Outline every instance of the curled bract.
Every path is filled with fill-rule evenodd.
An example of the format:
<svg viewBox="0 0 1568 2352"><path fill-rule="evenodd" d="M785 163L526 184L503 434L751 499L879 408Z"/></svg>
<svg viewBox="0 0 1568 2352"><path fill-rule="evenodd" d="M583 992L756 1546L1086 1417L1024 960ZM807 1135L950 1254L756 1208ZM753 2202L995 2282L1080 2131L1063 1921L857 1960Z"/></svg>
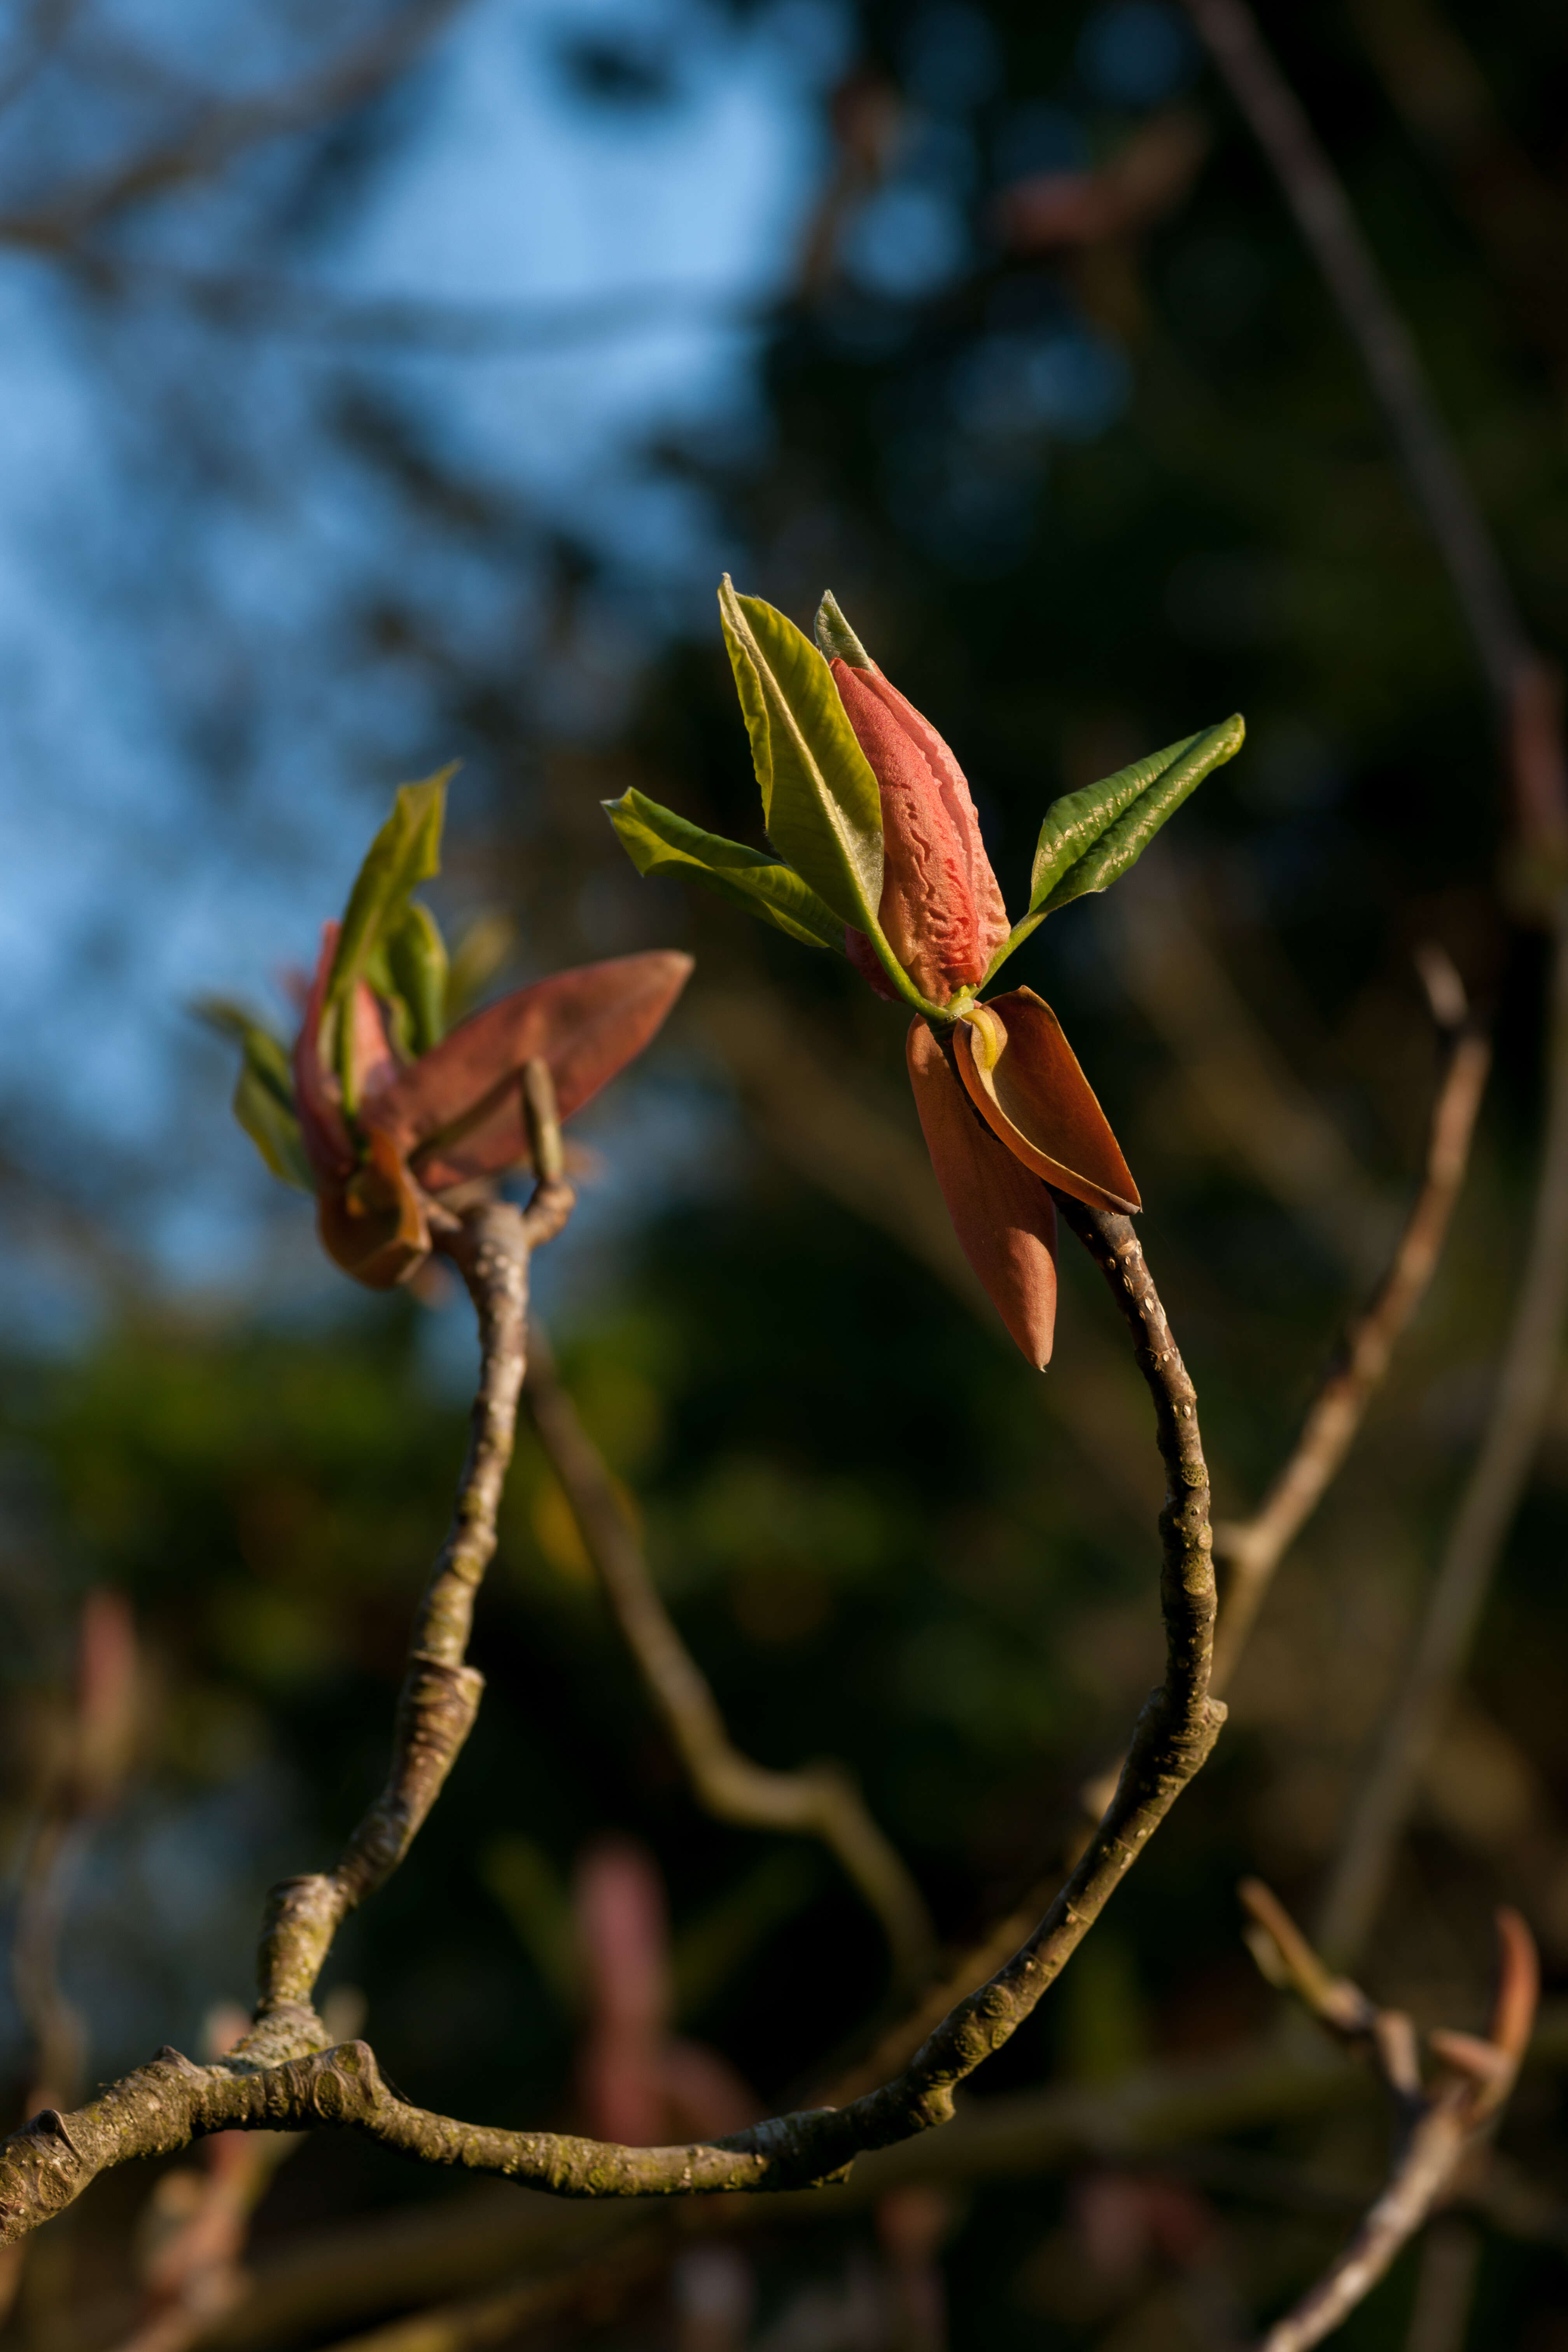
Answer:
<svg viewBox="0 0 1568 2352"><path fill-rule="evenodd" d="M931 1162L960 1244L1016 1345L1036 1368L1044 1370L1052 1354L1057 1299L1057 1212L1050 1190L977 1118L936 1037L922 1017L915 1019L907 1036L906 1055L916 1107Z"/></svg>
<svg viewBox="0 0 1568 2352"><path fill-rule="evenodd" d="M989 1129L1017 1160L1049 1184L1092 1207L1131 1214L1142 1204L1116 1139L1052 1009L1026 987L992 1000L954 1027L953 1044L957 1067L967 1093Z"/></svg>

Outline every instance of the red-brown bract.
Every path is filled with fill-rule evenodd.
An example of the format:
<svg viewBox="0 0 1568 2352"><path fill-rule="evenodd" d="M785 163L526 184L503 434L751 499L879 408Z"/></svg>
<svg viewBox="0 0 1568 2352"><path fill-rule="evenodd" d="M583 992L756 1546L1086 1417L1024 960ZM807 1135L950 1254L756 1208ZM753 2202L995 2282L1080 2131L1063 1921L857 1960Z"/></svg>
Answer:
<svg viewBox="0 0 1568 2352"><path fill-rule="evenodd" d="M961 1013L952 1028L950 1055L922 1015L910 1025L906 1056L926 1143L959 1240L1016 1344L1042 1370L1052 1352L1057 1287L1055 1187L1097 1208L1132 1212L1141 1205L1135 1184L1106 1118L1050 1008L1026 988ZM885 872L878 919L895 955L924 998L943 1008L980 986L1010 932L966 779L944 740L873 665L860 667L837 656L830 665L845 710L879 786ZM880 995L893 996L868 939L850 929L845 940L850 960Z"/></svg>
<svg viewBox="0 0 1568 2352"><path fill-rule="evenodd" d="M316 1180L320 1238L335 1263L369 1287L389 1288L410 1278L430 1254L432 1220L441 1220L444 1196L530 1161L521 1081L523 1066L537 1057L549 1066L562 1120L576 1111L652 1041L693 969L689 956L665 950L622 957L552 974L475 1013L415 1061L402 1062L393 1052L380 1003L363 980L352 992L353 1054L360 1107L352 1119L344 1111L340 1081L322 1058L321 1026L340 927L329 921L293 1060L301 1139Z"/></svg>

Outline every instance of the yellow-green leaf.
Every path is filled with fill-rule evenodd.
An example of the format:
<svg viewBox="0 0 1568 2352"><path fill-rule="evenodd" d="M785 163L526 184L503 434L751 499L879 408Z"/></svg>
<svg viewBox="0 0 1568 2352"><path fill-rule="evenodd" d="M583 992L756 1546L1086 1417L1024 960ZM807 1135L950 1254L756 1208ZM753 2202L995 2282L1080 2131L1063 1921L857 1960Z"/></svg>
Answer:
<svg viewBox="0 0 1568 2352"><path fill-rule="evenodd" d="M1033 865L1029 909L994 956L984 978L987 982L1051 912L1082 895L1103 891L1134 864L1155 834L1205 777L1239 751L1245 736L1244 720L1237 715L1128 766L1110 776L1052 803L1043 822Z"/></svg>
<svg viewBox="0 0 1568 2352"><path fill-rule="evenodd" d="M446 788L455 770L455 763L421 782L400 787L390 816L375 836L353 885L342 919L323 1007L323 1031L333 1031L323 1050L334 1045L345 1109L358 1108L358 1075L352 1063L353 1024L340 1017L354 986L362 978L388 990L394 985L388 960L390 941L401 924L415 887L438 872ZM416 1024L412 1007L407 1007L410 1028Z"/></svg>
<svg viewBox="0 0 1568 2352"><path fill-rule="evenodd" d="M828 590L822 595L814 624L814 635L819 649L830 663L834 657L842 658L851 668L870 669L875 667L860 640L850 627L834 594Z"/></svg>
<svg viewBox="0 0 1568 2352"><path fill-rule="evenodd" d="M314 1186L295 1110L292 1076L288 1052L282 1042L240 1006L222 998L203 999L192 1008L208 1025L240 1044L242 1059L232 1103L233 1115L255 1144L268 1170L284 1181L310 1192Z"/></svg>
<svg viewBox="0 0 1568 2352"><path fill-rule="evenodd" d="M282 1181L307 1192L313 1190L312 1173L303 1147L299 1121L290 1109L284 1109L248 1058L243 1062L230 1103L235 1118L252 1140L269 1171Z"/></svg>
<svg viewBox="0 0 1568 2352"><path fill-rule="evenodd" d="M1237 714L1053 803L1043 823L1031 877L1030 913L1047 912L1080 895L1103 890L1131 866L1166 820L1207 774L1235 755L1244 740L1245 724Z"/></svg>
<svg viewBox="0 0 1568 2352"><path fill-rule="evenodd" d="M418 901L409 901L385 940L385 961L392 998L406 1013L408 1034L403 1042L416 1057L437 1043L445 1033L449 961L440 930L429 910Z"/></svg>
<svg viewBox="0 0 1568 2352"><path fill-rule="evenodd" d="M884 870L880 802L876 778L856 738L823 654L787 618L760 598L738 597L727 574L720 593L721 620L762 791L768 837L782 857L839 919L876 938Z"/></svg>
<svg viewBox="0 0 1568 2352"><path fill-rule="evenodd" d="M679 871L806 944L843 951L844 922L793 868L766 854L702 830L631 787L619 800L603 803L619 839L640 875Z"/></svg>

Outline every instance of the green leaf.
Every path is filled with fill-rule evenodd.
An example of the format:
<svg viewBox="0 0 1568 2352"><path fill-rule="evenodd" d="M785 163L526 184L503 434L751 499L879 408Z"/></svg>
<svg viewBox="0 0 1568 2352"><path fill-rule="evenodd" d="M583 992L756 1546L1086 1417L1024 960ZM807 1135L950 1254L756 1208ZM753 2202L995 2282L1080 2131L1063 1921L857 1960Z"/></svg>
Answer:
<svg viewBox="0 0 1568 2352"><path fill-rule="evenodd" d="M337 1061L345 1109L353 1113L358 1106L358 1074L352 1065L353 1024L340 1018L354 985L363 978L394 993L389 961L390 941L403 922L414 888L438 872L446 788L455 770L456 762L421 782L400 787L391 814L373 843L353 887L342 923L323 1007L323 1055ZM413 1007L405 1006L411 1031L417 1024Z"/></svg>
<svg viewBox="0 0 1568 2352"><path fill-rule="evenodd" d="M248 1056L243 1061L231 1102L234 1117L253 1141L269 1171L285 1182L308 1192L314 1191L313 1176L303 1147L299 1121L291 1110L284 1108Z"/></svg>
<svg viewBox="0 0 1568 2352"><path fill-rule="evenodd" d="M1245 725L1238 714L1125 768L1112 776L1053 803L1044 820L1032 871L1029 913L1043 915L1081 895L1104 890L1132 866L1157 832L1208 772L1235 755L1244 740Z"/></svg>
<svg viewBox="0 0 1568 2352"><path fill-rule="evenodd" d="M487 989L516 953L519 930L510 917L493 909L474 918L456 940L450 960L444 1010L446 1029L452 1028L477 1006Z"/></svg>
<svg viewBox="0 0 1568 2352"><path fill-rule="evenodd" d="M1032 870L1030 908L998 950L984 976L985 984L1050 913L1081 895L1103 891L1135 863L1151 839L1208 772L1235 755L1245 739L1245 723L1238 714L1052 803L1043 822Z"/></svg>
<svg viewBox="0 0 1568 2352"><path fill-rule="evenodd" d="M292 1076L288 1052L282 1042L237 1005L222 998L201 999L192 1009L207 1024L241 1044L241 1067L232 1100L232 1111L274 1175L309 1192L315 1188L295 1111Z"/></svg>
<svg viewBox="0 0 1568 2352"><path fill-rule="evenodd" d="M814 623L814 636L826 659L841 658L852 668L869 669L876 667L846 619L832 592L824 592Z"/></svg>
<svg viewBox="0 0 1568 2352"><path fill-rule="evenodd" d="M393 1000L407 1015L406 1048L416 1056L429 1050L445 1034L448 969L447 953L438 927L426 907L411 900L385 942L386 974Z"/></svg>
<svg viewBox="0 0 1568 2352"><path fill-rule="evenodd" d="M809 946L843 950L844 924L833 909L788 866L761 851L707 832L631 788L619 800L603 803L617 835L640 875L679 871Z"/></svg>
<svg viewBox="0 0 1568 2352"><path fill-rule="evenodd" d="M881 940L878 918L883 878L882 824L878 782L854 733L824 656L787 618L761 599L738 597L727 573L719 594L723 628L761 785L768 836L783 858L840 919Z"/></svg>

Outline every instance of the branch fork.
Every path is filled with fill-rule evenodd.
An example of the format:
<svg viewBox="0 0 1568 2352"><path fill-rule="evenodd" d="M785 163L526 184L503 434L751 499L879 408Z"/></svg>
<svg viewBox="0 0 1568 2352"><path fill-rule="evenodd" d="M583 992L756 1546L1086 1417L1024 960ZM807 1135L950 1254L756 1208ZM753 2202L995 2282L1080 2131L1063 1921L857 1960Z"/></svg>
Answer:
<svg viewBox="0 0 1568 2352"><path fill-rule="evenodd" d="M1416 2030L1407 2014L1378 2007L1357 1984L1328 1969L1267 1885L1248 1879L1239 1891L1250 1921L1246 1938L1268 1980L1294 1993L1333 2037L1367 2058L1384 2084L1395 2116L1396 2141L1388 2180L1348 2245L1304 2297L1268 2331L1259 2352L1304 2352L1336 2328L1390 2267L1401 2250L1452 2190L1468 2159L1484 2144L1511 2092L1530 2040L1539 1997L1539 1967L1533 1940L1521 1914L1504 1907L1496 1914L1500 1959L1490 2024L1485 2037L1441 2028L1427 2032L1426 2044L1438 2069L1430 2083L1424 2079Z"/></svg>

